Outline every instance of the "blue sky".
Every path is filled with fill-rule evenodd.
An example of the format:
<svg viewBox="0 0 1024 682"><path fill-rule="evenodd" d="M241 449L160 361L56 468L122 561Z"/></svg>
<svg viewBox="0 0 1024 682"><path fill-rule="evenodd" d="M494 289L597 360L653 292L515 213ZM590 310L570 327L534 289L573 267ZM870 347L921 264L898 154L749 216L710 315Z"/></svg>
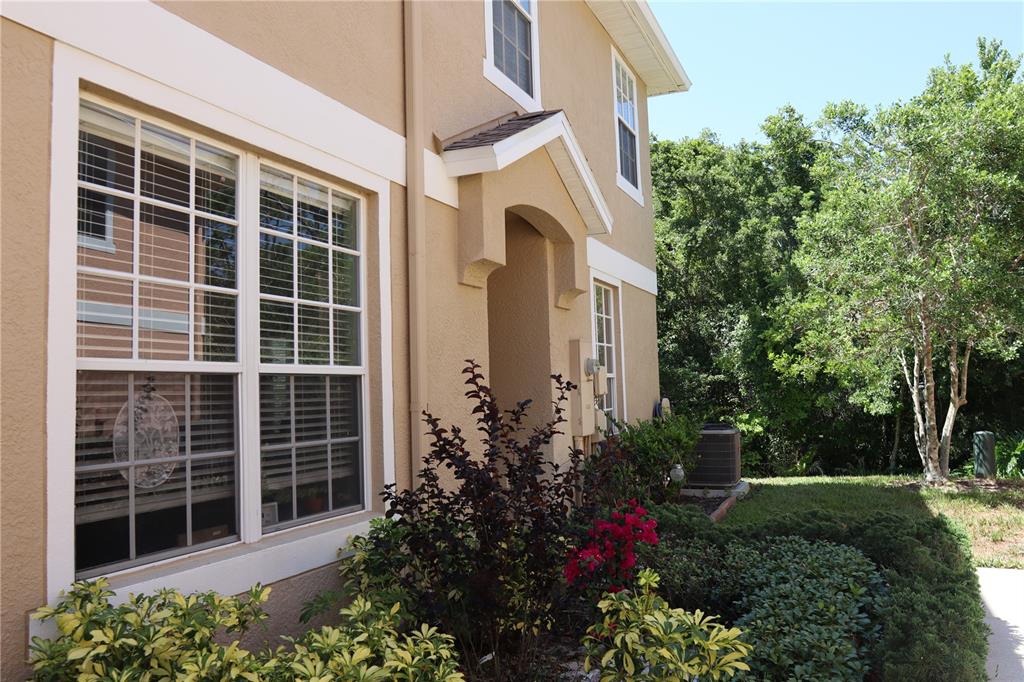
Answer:
<svg viewBox="0 0 1024 682"><path fill-rule="evenodd" d="M695 135L707 127L718 133L723 142L733 143L743 139L762 139L758 125L781 106L789 102L810 121L816 120L826 102L848 99L871 106L909 98L922 90L929 69L940 64L948 52L956 64L975 60L977 36L995 37L1018 56L1024 49L1024 0L993 2L875 2L847 3L825 2L676 2L652 0L651 7L694 84L689 92L650 98L650 129L663 140Z"/></svg>

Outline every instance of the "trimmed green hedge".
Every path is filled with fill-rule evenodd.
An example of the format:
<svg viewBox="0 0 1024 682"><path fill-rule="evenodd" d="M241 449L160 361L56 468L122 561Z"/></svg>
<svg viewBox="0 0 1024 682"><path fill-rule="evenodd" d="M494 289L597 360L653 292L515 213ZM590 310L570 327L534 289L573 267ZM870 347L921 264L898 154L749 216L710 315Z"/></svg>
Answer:
<svg viewBox="0 0 1024 682"><path fill-rule="evenodd" d="M664 542L644 557L646 563L663 574L663 591L671 604L685 608L697 603L738 621L747 609L744 572L751 567L735 560L736 547L764 547L765 538L791 536L855 548L873 562L889 589L884 600L873 605L873 618L881 627L878 642L868 653L871 672L888 681L969 682L986 680L987 633L978 584L965 534L944 517L922 517L886 512L843 514L814 510L716 527L701 513L671 505L651 508Z"/></svg>

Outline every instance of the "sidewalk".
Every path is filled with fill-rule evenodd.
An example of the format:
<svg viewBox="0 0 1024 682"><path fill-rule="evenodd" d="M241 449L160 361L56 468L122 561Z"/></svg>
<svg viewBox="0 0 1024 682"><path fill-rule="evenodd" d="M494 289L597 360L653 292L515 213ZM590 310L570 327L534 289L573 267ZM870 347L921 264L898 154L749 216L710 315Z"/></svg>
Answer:
<svg viewBox="0 0 1024 682"><path fill-rule="evenodd" d="M985 622L991 629L987 667L989 679L1001 682L1024 682L1024 570L989 568L977 568L986 613Z"/></svg>

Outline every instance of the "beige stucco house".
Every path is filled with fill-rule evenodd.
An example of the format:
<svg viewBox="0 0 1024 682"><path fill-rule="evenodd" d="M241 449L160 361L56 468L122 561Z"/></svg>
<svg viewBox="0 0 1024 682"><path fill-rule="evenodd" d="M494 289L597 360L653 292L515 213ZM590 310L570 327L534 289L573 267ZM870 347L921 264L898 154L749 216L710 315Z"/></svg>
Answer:
<svg viewBox="0 0 1024 682"><path fill-rule="evenodd" d="M77 578L105 575L120 594L163 586L237 593L258 581L276 587L271 607L278 631L292 627L300 603L333 578L337 549L382 511L378 494L385 484L411 485L423 447L421 410L468 425L460 371L469 357L481 363L501 401L534 398L537 420L550 413L550 374L561 373L579 384L564 437L550 455L562 458L570 445L589 446L605 413L620 419L646 418L659 398L655 318L656 290L646 98L689 88L687 77L645 2L632 1L467 0L458 2L3 2L2 36L2 677L23 673L32 612Z"/></svg>

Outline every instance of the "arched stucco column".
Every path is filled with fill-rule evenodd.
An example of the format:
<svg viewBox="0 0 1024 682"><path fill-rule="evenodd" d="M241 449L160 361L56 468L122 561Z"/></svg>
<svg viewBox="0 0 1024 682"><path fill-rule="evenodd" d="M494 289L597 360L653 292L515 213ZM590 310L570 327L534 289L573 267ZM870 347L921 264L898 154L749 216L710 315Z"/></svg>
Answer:
<svg viewBox="0 0 1024 682"><path fill-rule="evenodd" d="M588 272L586 246L587 229L545 150L541 149L499 171L462 176L459 180L459 198L458 251L460 283L479 288L485 287L489 274L506 263L505 244L505 211L516 214L534 226L553 246L555 306L568 309L576 298L588 290Z"/></svg>

